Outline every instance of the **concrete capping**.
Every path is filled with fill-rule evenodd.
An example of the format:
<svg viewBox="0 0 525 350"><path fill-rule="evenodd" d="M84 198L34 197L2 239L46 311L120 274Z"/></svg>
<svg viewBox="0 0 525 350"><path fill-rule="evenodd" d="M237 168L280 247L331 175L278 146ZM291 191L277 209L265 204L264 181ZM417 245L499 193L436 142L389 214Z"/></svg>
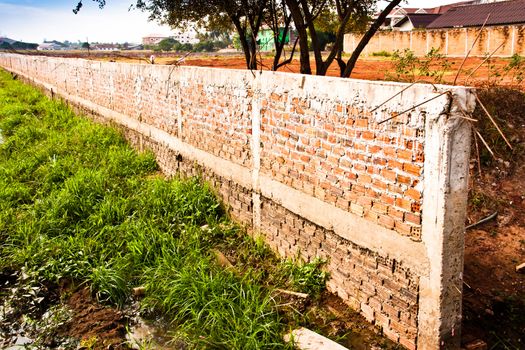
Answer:
<svg viewBox="0 0 525 350"><path fill-rule="evenodd" d="M471 128L469 123L463 118L463 114L473 111L475 104L474 90L458 90L452 97L450 110L433 119L427 118L426 122L424 196L422 224L422 239L429 261L430 270L428 275L423 275L420 279L420 292L418 322L418 336L417 347L421 349L459 349L462 312L462 283L465 221L468 191L468 169L470 153L470 140Z"/></svg>

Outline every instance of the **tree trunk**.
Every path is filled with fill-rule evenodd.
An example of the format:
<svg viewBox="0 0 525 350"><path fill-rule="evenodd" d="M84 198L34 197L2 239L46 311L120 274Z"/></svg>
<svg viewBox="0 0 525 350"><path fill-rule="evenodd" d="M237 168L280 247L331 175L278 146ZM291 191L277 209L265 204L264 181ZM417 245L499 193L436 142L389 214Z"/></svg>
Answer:
<svg viewBox="0 0 525 350"><path fill-rule="evenodd" d="M368 30L360 41L350 58L347 62L346 67L343 74L343 77L350 77L351 74L360 55L370 40L377 31L386 18L389 13L402 1L400 0L392 0L388 6L383 10L378 18L374 22Z"/></svg>
<svg viewBox="0 0 525 350"><path fill-rule="evenodd" d="M250 48L250 44L248 42L246 38L246 31L244 27L243 27L238 19L234 18L231 17L232 21L233 22L239 36L239 37L245 58L247 69L253 69L252 66L252 61L253 61Z"/></svg>
<svg viewBox="0 0 525 350"><path fill-rule="evenodd" d="M300 8L295 0L286 0L289 9L298 32L300 49L300 73L305 74L312 74L310 63L310 59L308 43L308 36L305 24L302 15Z"/></svg>

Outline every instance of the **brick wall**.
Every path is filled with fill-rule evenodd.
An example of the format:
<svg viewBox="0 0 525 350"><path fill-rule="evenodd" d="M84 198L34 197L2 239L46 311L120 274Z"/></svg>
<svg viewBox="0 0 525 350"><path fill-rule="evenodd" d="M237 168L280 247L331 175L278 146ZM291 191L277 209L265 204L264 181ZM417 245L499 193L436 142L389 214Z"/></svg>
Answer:
<svg viewBox="0 0 525 350"><path fill-rule="evenodd" d="M235 218L266 238L269 245L283 257L324 258L331 276L327 287L383 330L386 335L409 348L438 349L441 343L457 346L461 314L461 282L466 185L470 129L463 116L473 109L472 90L442 86L409 86L404 84L297 75L283 73L92 62L84 60L0 54L0 65L63 98L89 114L116 123L135 147L153 149L162 169L168 174L200 175L212 184ZM415 109L410 108L427 100L431 100Z"/></svg>
<svg viewBox="0 0 525 350"><path fill-rule="evenodd" d="M478 35L480 28L452 28L450 29L419 30L409 31L380 31L371 39L364 52L369 55L375 52L384 51L390 52L407 49L414 51L416 55L423 56L432 48L437 49L439 53L453 57L464 57L471 48L474 41ZM500 57L509 57L515 54L525 55L525 24L515 26L496 26L484 28L470 53L471 57L481 57L496 50L499 45L503 44L493 55ZM362 34L351 33L345 35L344 44L344 51L349 53L353 51L361 38Z"/></svg>

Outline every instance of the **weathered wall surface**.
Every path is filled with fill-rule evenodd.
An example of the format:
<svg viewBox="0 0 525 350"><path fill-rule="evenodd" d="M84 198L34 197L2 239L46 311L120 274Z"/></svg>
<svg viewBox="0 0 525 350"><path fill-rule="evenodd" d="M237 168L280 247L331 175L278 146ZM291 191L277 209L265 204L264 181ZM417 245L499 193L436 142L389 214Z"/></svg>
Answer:
<svg viewBox="0 0 525 350"><path fill-rule="evenodd" d="M464 218L465 214L470 128L463 115L473 109L472 91L464 88L421 86L269 72L257 72L186 67L121 64L80 60L2 54L0 65L65 99L83 110L122 126L128 139L139 148L150 148L156 153L160 166L168 173L199 174L212 183L235 217L263 236L274 250L287 257L324 258L331 276L328 287L379 327L386 335L409 348L439 349L443 343L450 348L458 347L460 332Z"/></svg>
<svg viewBox="0 0 525 350"><path fill-rule="evenodd" d="M417 56L422 56L429 52L432 48L437 49L440 54L452 57L464 57L471 48L478 34L479 38L468 56L483 56L494 51L494 56L501 57L509 57L515 54L525 55L525 25L518 26L497 26L484 28L480 35L479 32L480 28L461 28L407 31L380 31L371 39L364 52L369 55L373 53L382 51L393 52L397 50L411 49ZM353 52L363 34L352 33L345 35L344 44L344 51L348 53Z"/></svg>

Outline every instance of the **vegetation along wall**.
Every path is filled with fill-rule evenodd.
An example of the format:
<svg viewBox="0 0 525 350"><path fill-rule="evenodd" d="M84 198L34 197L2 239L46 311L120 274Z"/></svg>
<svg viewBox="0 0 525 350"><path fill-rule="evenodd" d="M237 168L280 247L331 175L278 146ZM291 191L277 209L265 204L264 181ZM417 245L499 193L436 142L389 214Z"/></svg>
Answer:
<svg viewBox="0 0 525 350"><path fill-rule="evenodd" d="M509 57L515 54L525 56L525 25L503 26L485 27L480 34L480 27L403 31L380 31L372 38L363 53L370 55L376 52L392 52L399 50L411 49L417 56L425 56L433 47L441 54L452 57L465 57L471 48L470 57L480 57L491 53L497 57ZM344 52L351 53L359 42L363 34L357 33L345 34L344 45ZM478 40L474 43L479 34Z"/></svg>
<svg viewBox="0 0 525 350"><path fill-rule="evenodd" d="M471 126L463 117L474 109L473 91L462 87L438 86L377 82L272 72L98 62L85 60L1 54L0 66L63 98L93 115L119 124L136 147L153 149L165 173L200 174L213 184L235 218L266 238L271 247L283 256L326 259L331 278L327 287L381 328L386 335L411 349L459 348L463 259L463 241Z"/></svg>

